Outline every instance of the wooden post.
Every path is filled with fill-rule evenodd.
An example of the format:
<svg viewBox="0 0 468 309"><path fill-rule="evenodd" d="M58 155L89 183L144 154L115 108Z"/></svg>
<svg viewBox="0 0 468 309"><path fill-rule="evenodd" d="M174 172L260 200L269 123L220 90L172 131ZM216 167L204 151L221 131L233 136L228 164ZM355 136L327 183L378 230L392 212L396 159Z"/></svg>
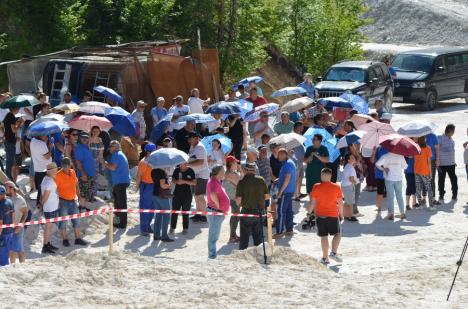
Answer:
<svg viewBox="0 0 468 309"><path fill-rule="evenodd" d="M109 211L109 219L108 217L109 225L109 236L108 234L109 242L109 255L113 254L113 208L110 208Z"/></svg>
<svg viewBox="0 0 468 309"><path fill-rule="evenodd" d="M272 225L272 221L271 206L268 206L267 211L267 231L268 239L269 251L270 259L272 258L273 252L273 238Z"/></svg>

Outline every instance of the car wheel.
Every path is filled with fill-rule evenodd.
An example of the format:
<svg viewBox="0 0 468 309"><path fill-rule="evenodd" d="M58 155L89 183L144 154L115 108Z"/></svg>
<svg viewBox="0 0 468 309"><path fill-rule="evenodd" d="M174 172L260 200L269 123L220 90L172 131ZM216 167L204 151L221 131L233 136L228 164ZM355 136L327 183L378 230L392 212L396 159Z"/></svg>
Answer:
<svg viewBox="0 0 468 309"><path fill-rule="evenodd" d="M393 90L394 89L390 88L385 92L384 99L384 106L386 110L390 113L392 113L393 95Z"/></svg>
<svg viewBox="0 0 468 309"><path fill-rule="evenodd" d="M437 104L437 93L433 90L429 90L426 96L426 101L424 106L426 111L434 110Z"/></svg>

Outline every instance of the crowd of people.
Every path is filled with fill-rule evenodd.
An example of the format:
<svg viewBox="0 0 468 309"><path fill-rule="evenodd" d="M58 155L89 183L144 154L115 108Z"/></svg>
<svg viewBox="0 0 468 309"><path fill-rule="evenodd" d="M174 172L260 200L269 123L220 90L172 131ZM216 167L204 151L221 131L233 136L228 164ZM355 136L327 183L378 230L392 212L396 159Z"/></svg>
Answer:
<svg viewBox="0 0 468 309"><path fill-rule="evenodd" d="M323 251L322 263L329 263L329 258L339 260L338 247L341 236L340 221L358 222L361 215L359 211L359 199L361 191L375 192L376 211L382 212L384 198L388 203L387 219L395 220L395 199L402 221L410 210L425 208L434 212L445 199L445 180L447 173L451 181L452 199L457 199L458 193L455 158L454 125L448 124L443 135L431 134L413 139L420 145L421 153L411 158L389 152L383 147L364 148L357 141L340 150L340 155L332 160L322 134L313 134L309 148L299 144L292 148L269 141L276 136L292 133L302 135L310 129L323 129L337 140L358 129L350 117L356 114L355 110L346 110L346 119L336 119L335 110L326 109L320 102L294 112L281 112L276 123L272 126L272 114L266 111L260 112L258 120L247 122L238 114L212 115L215 121L201 123L188 119L182 128L177 127L176 119L185 115L204 113L211 103L211 99L201 99L199 89L193 89L187 101L180 94L173 99L168 110L165 98L159 96L153 109L147 108L147 103L138 101L132 115L137 128L135 137L122 136L111 129L107 132L94 125L89 132L69 129L57 134L31 137L26 134L29 123L52 112L45 93L38 93L37 98L41 103L36 107L10 108L4 119L5 172L10 180L0 187L0 224L23 223L30 220L32 212L16 185L20 168L25 157L31 157L29 168L29 187L32 193L37 190L36 207L46 219L86 211L97 198L98 190L107 190L116 209L127 209L127 191L132 181L131 170L136 169L135 189L139 194L139 208L161 210L190 210L194 199L196 211L254 214L258 217L230 217L229 242L238 244L240 250L247 248L251 237L255 246L261 244L263 236L263 216L267 207L273 215L276 239L294 236L294 221L293 202L299 202L310 195L307 220L315 220ZM140 213L140 234L162 242L172 242L178 226L178 214ZM0 265L26 260L23 239L25 227L0 229L0 244L4 249ZM192 222L198 224L208 223L208 258L217 258L216 244L220 235L224 216L182 215L182 235L187 234ZM147 158L159 148L176 148L188 154L189 161L172 168L153 168ZM255 109L267 103L261 88L253 82L229 90L225 100L233 103L241 99L251 102ZM51 243L54 222L44 226L42 254L54 254L59 249ZM370 113L367 122L391 123L392 115L377 101L375 112ZM202 137L219 134L231 139L232 147L228 153L223 152L221 140L214 139L209 150L201 141ZM311 74L306 74L301 84L310 98L315 99L316 95ZM85 246L89 243L81 237L79 219L73 219L74 245ZM153 130L168 114L172 114L172 124L155 136ZM116 213L114 225L117 229L127 229L127 213ZM63 247L71 246L66 228L67 220L58 225ZM64 103L74 104L71 93L65 93ZM464 144L465 162L468 171L468 144ZM92 93L86 92L82 102L91 101ZM0 104L11 96L7 93L0 96ZM333 236L331 251L328 242L329 234ZM303 177L306 183L305 192L301 192ZM341 184L336 184L342 166Z"/></svg>

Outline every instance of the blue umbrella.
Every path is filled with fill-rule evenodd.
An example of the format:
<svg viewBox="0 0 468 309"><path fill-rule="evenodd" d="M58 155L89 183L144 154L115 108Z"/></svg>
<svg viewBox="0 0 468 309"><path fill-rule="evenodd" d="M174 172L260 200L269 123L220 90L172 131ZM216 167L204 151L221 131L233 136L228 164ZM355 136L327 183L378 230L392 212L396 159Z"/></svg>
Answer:
<svg viewBox="0 0 468 309"><path fill-rule="evenodd" d="M50 120L50 121L39 122L32 125L28 128L27 134L29 137L40 136L46 136L62 132L63 130L68 128L68 126L64 123L63 122Z"/></svg>
<svg viewBox="0 0 468 309"><path fill-rule="evenodd" d="M241 80L235 85L233 87L234 90L237 90L237 88L239 85L243 85L246 86L251 82L259 83L260 82L263 80L263 77L259 76L249 76L251 77L247 77Z"/></svg>
<svg viewBox="0 0 468 309"><path fill-rule="evenodd" d="M179 117L176 121L176 123L180 123L190 121L194 121L197 123L206 123L214 121L216 121L216 119L210 115L209 114L193 113L195 114L191 114Z"/></svg>
<svg viewBox="0 0 468 309"><path fill-rule="evenodd" d="M241 109L237 102L228 102L222 101L214 104L208 107L206 111L207 114L239 114L241 113Z"/></svg>
<svg viewBox="0 0 468 309"><path fill-rule="evenodd" d="M333 139L333 137L326 129L320 128L309 128L304 134L303 136L306 137L306 142L303 144L307 147L312 146L312 139L314 135L318 134L322 136L324 141Z"/></svg>
<svg viewBox="0 0 468 309"><path fill-rule="evenodd" d="M158 122L154 127L151 133L150 140L156 145L158 141L163 135L165 131L170 125L173 115L173 113L169 113Z"/></svg>
<svg viewBox="0 0 468 309"><path fill-rule="evenodd" d="M337 149L336 148L337 141L336 138L332 138L332 139L322 141L321 145L325 146L327 149L329 153L329 162L333 162L341 155L339 150Z"/></svg>
<svg viewBox="0 0 468 309"><path fill-rule="evenodd" d="M245 119L247 113L251 111L253 108L253 103L243 99L239 99L237 102L241 110L240 114L243 119Z"/></svg>
<svg viewBox="0 0 468 309"><path fill-rule="evenodd" d="M269 114L276 112L279 108L279 105L275 103L268 103L257 107L253 110L247 113L245 118L244 119L245 121L250 122L256 121L261 118L260 117L260 113L266 112Z"/></svg>
<svg viewBox="0 0 468 309"><path fill-rule="evenodd" d="M104 96L108 97L117 102L121 104L124 102L122 97L114 90L110 88L103 86L97 86L93 89L96 91L104 95Z"/></svg>
<svg viewBox="0 0 468 309"><path fill-rule="evenodd" d="M324 107L329 108L334 107L349 108L353 108L352 104L345 99L344 99L340 97L326 97L328 98L323 98L319 100L319 103L323 105Z"/></svg>
<svg viewBox="0 0 468 309"><path fill-rule="evenodd" d="M205 146L206 150L208 153L212 151L212 141L216 139L220 141L222 150L225 154L229 153L232 149L232 140L225 136L220 134L215 134L217 135L213 135L205 137L201 140L201 143Z"/></svg>
<svg viewBox="0 0 468 309"><path fill-rule="evenodd" d="M147 160L148 164L149 164L154 168L161 168L174 167L185 162L189 161L189 155L184 152L179 150L175 148L162 148L151 153Z"/></svg>
<svg viewBox="0 0 468 309"><path fill-rule="evenodd" d="M360 141L360 139L368 132L356 130L358 131L354 131L347 134L339 140L336 146L337 149L339 149L347 147L352 144L354 144Z"/></svg>
<svg viewBox="0 0 468 309"><path fill-rule="evenodd" d="M109 107L104 110L104 117L109 120L113 124L112 129L122 135L127 136L136 136L136 126L134 122L133 118L130 113L129 113L120 107Z"/></svg>
<svg viewBox="0 0 468 309"><path fill-rule="evenodd" d="M350 103L351 103L353 109L357 111L358 111L359 114L365 114L367 115L369 111L369 108L368 104L361 96L352 94L345 93L339 96L342 98L346 100Z"/></svg>
<svg viewBox="0 0 468 309"><path fill-rule="evenodd" d="M281 97L290 95L303 94L307 93L307 92L304 88L300 87L286 87L276 91L271 94L271 97Z"/></svg>

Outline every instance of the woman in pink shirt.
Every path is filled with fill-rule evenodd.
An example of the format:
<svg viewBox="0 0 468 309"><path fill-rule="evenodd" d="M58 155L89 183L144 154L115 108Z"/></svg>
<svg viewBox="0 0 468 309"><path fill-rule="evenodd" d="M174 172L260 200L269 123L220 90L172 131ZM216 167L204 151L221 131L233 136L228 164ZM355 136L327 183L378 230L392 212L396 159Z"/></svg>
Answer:
<svg viewBox="0 0 468 309"><path fill-rule="evenodd" d="M229 210L230 202L228 195L222 185L222 180L225 174L224 166L217 165L212 168L210 180L208 181L207 188L207 197L208 201L207 206L207 212L217 213L215 212L225 213ZM222 223L224 220L224 215L208 215L207 220L209 225L208 246L208 258L215 259L217 255L216 247L216 243L219 238Z"/></svg>

